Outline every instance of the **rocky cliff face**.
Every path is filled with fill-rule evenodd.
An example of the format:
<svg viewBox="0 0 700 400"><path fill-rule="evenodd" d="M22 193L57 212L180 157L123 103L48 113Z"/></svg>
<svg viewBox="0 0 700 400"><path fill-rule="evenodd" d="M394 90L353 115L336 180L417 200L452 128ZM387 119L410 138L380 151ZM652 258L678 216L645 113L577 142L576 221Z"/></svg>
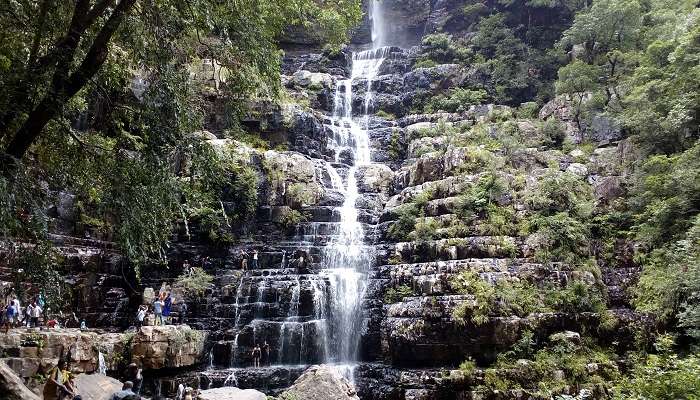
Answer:
<svg viewBox="0 0 700 400"><path fill-rule="evenodd" d="M478 299L452 283L467 271L492 284L504 280L564 289L572 280L602 287L608 295L604 305L616 321L596 336L621 352L634 339L634 326L648 324L644 317L628 311L625 290L636 278L637 269L626 256L625 243L615 243L612 258L596 257L599 272L577 268L566 261L540 259L541 238L508 222L525 220L536 208L521 194L536 188L550 175L563 175L593 192L595 205L613 201L624 192L619 181L634 145L622 139L618 126L601 116L585 132L592 132L593 146L565 149L544 144L543 124L546 119L561 121L572 143L581 142L581 129L573 124L568 99L558 97L539 111L539 116L519 116L514 109L496 105L471 106L463 113L415 113L419 101L468 83L473 73L460 65L447 64L426 68L413 68L420 48L389 47L370 86L364 77L351 80L351 109L367 132L372 163L356 166L356 148L338 149L334 116L340 84L352 74L352 55L295 51L285 55L282 80L289 100L280 105L259 104L257 113L243 122L279 150L261 150L233 140L204 137L213 147L242 155L259 175L259 205L250 223L230 228L241 239L232 244L211 243L193 226L176 234L168 270L156 265L143 270L140 290L170 282L181 273L181 260L192 259L215 277L204 299L190 304L189 324L208 335L146 327L129 341L133 360L149 370L164 370L154 378L163 395L173 395L179 382L202 387L238 386L276 394L285 390L312 364L341 361L334 352L343 334L332 322L343 282L328 273L327 247L338 238L342 220L339 210L348 194L340 188L353 172L359 194L354 205L371 261L359 299L359 356L352 362L337 368L352 380L362 400L526 398L527 379L521 391L480 396L474 390L487 379L484 367L512 348L527 331L540 343L566 332L567 338L582 332L600 332L602 313L543 309L523 315L493 312L479 323L461 320L454 315L459 307L478 305ZM80 289L79 311L93 325L126 326L139 299L122 279L120 259L105 241L72 238L57 235L72 262L71 273ZM70 358L78 370L95 371L96 350L111 346L105 353L120 354L121 335L43 334L44 348L22 346L22 335L9 335L1 345L10 364L25 377L33 376L60 346L73 349ZM389 35L412 45L425 32L440 30L458 17L459 1L385 1L388 20L401 21ZM498 226L483 209L467 219L463 215L464 195L485 178L494 177L513 188L489 199L489 204L512 210ZM72 220L69 195L56 206L56 217L69 233ZM264 368L251 368L253 347L266 342L270 350ZM243 252L259 254L257 268L242 269ZM583 374L604 377L605 368L591 364ZM467 358L476 362L473 372L456 369ZM564 383L573 378L562 371L555 378ZM405 234L397 234L395 227L409 221ZM579 388L573 386L561 391L576 394ZM11 271L0 270L10 282ZM310 44L304 38L289 41ZM198 367L183 373L181 367Z"/></svg>

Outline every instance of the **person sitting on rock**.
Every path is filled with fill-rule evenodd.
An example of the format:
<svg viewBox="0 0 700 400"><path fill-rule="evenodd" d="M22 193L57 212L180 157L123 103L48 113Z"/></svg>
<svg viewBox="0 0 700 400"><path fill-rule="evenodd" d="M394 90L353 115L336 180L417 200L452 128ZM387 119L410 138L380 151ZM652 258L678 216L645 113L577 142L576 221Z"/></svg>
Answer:
<svg viewBox="0 0 700 400"><path fill-rule="evenodd" d="M71 372L67 368L65 360L60 356L57 366L50 370L49 373L48 378L43 390L43 395L45 400L63 400L67 398L71 398L75 395Z"/></svg>
<svg viewBox="0 0 700 400"><path fill-rule="evenodd" d="M141 388L142 382L143 380L142 371L137 364L132 362L128 366L125 372L125 378L129 381L133 383L133 389L132 389L135 393L139 393Z"/></svg>
<svg viewBox="0 0 700 400"><path fill-rule="evenodd" d="M110 400L139 400L140 396L136 394L133 390L133 382L127 380L123 385L122 390L116 392L111 396Z"/></svg>

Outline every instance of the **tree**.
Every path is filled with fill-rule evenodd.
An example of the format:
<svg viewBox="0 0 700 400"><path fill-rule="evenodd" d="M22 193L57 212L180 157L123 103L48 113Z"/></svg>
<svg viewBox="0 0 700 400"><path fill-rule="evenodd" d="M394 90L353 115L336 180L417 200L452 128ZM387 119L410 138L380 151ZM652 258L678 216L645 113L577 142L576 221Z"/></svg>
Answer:
<svg viewBox="0 0 700 400"><path fill-rule="evenodd" d="M332 33L326 36L337 44L347 36L347 29L359 19L359 3L355 0L343 0L334 2L296 1L282 1L140 0L79 0L60 2L42 0L7 3L0 19L5 44L0 45L0 61L5 73L0 101L3 110L0 119L5 154L15 159L21 159L51 121L61 115L70 101L94 79L99 72L112 68L145 70L156 74L174 62L178 65L186 65L197 56L215 58L229 71L234 94L239 100L259 86L260 81L273 86L279 64L275 39L288 24L315 21ZM109 59L110 50L122 52L121 57Z"/></svg>
<svg viewBox="0 0 700 400"><path fill-rule="evenodd" d="M576 101L574 105L574 119L580 131L582 126L581 119L585 104L584 102L592 92L598 88L599 70L596 66L577 60L572 63L561 68L558 73L559 77L555 84L556 90L558 94L569 94L575 97Z"/></svg>

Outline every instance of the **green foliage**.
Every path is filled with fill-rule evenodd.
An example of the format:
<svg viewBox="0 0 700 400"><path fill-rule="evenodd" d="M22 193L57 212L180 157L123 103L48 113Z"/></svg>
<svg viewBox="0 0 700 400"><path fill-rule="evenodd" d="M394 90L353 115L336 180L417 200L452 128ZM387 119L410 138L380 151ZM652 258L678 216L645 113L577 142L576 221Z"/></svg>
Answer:
<svg viewBox="0 0 700 400"><path fill-rule="evenodd" d="M470 106L483 104L488 96L485 90L481 89L474 90L468 89L458 88L452 90L446 95L442 95L431 97L430 101L425 106L425 113L431 113L444 112L461 113L467 111Z"/></svg>
<svg viewBox="0 0 700 400"><path fill-rule="evenodd" d="M535 352L532 332L526 330L511 350L501 354L493 367L486 370L484 383L478 387L478 391L487 393L495 390L506 391L518 388L526 389L533 396L552 398L557 394L566 393L572 384L578 388L591 388L603 383L613 381L619 378L615 355L606 352L591 343L581 344L567 339L564 334L553 334L546 345ZM595 365L596 369L590 370L588 365Z"/></svg>
<svg viewBox="0 0 700 400"><path fill-rule="evenodd" d="M376 118L377 117L382 118L386 120L392 121L396 119L396 117L395 115L390 113L383 110L380 110L375 113Z"/></svg>
<svg viewBox="0 0 700 400"><path fill-rule="evenodd" d="M435 224L427 223L423 222L420 227L421 231L418 233L419 237L412 233L417 226L416 219L425 215L425 208L434 195L433 190L427 189L414 197L410 203L403 204L395 210L397 218L387 231L387 237L392 240L397 241L405 241L411 239L419 239L422 241L433 239L436 227Z"/></svg>
<svg viewBox="0 0 700 400"><path fill-rule="evenodd" d="M623 378L613 388L613 400L643 400L650 399L667 400L682 399L697 400L700 396L700 356L693 354L683 357L673 354L673 339L668 336L661 336L656 343L657 354L650 355L635 362L631 375Z"/></svg>
<svg viewBox="0 0 700 400"><path fill-rule="evenodd" d="M531 233L530 244L536 249L535 258L540 262L557 261L563 261L573 264L577 264L586 259L590 255L589 246L589 227L586 223L571 217L567 212L561 212L553 215L538 215L531 217L523 222L524 233Z"/></svg>
<svg viewBox="0 0 700 400"><path fill-rule="evenodd" d="M656 244L664 243L679 237L693 224L693 216L697 214L700 209L700 143L684 152L673 156L658 155L650 157L644 161L637 173L633 190L632 202L633 210L637 212L635 230L637 239L650 247Z"/></svg>
<svg viewBox="0 0 700 400"><path fill-rule="evenodd" d="M299 183L292 183L287 189L286 196L288 201L293 208L300 208L303 206L313 205L318 201L317 197L318 193L314 191L314 187L311 185Z"/></svg>
<svg viewBox="0 0 700 400"><path fill-rule="evenodd" d="M308 220L308 216L300 211L292 209L284 209L284 210L278 223L286 230L290 230L298 225L303 222L305 222Z"/></svg>
<svg viewBox="0 0 700 400"><path fill-rule="evenodd" d="M542 144L546 146L553 147L559 147L563 144L565 137L565 128L562 123L551 117L542 124L540 129L540 133L544 140Z"/></svg>
<svg viewBox="0 0 700 400"><path fill-rule="evenodd" d="M480 214L486 211L489 206L493 206L500 198L510 193L510 187L507 181L498 174L494 172L490 172L480 177L476 184L472 185L467 191L461 195L458 201L458 208L457 212L460 217L465 220L471 219ZM506 212L493 207L491 209L493 215L499 212Z"/></svg>
<svg viewBox="0 0 700 400"><path fill-rule="evenodd" d="M466 48L462 42L453 40L452 36L443 33L424 35L422 42L422 54L413 68L423 68L438 65L436 64L464 63L469 61L472 56L470 50Z"/></svg>
<svg viewBox="0 0 700 400"><path fill-rule="evenodd" d="M597 286L586 283L582 281L571 281L563 288L550 288L547 292L545 300L548 307L561 312L572 313L592 312L599 313L605 313L607 309L605 300L600 290Z"/></svg>
<svg viewBox="0 0 700 400"><path fill-rule="evenodd" d="M698 296L700 289L700 218L695 216L695 222L684 237L661 248L652 251L643 261L643 271L638 283L633 291L635 305L639 310L653 313L667 320L677 318L680 327L686 330L689 335L700 339L700 302Z"/></svg>
<svg viewBox="0 0 700 400"><path fill-rule="evenodd" d="M397 161L402 160L405 156L406 150L405 152L405 147L401 142L400 134L398 130L393 130L390 139L388 150L388 154L391 160Z"/></svg>
<svg viewBox="0 0 700 400"><path fill-rule="evenodd" d="M193 298L199 298L203 297L207 289L210 288L214 278L203 269L204 268L196 267L192 269L192 273L186 272L177 278L173 286L178 289L182 290L186 296Z"/></svg>
<svg viewBox="0 0 700 400"><path fill-rule="evenodd" d="M391 287L385 292L384 299L385 304L391 304L400 302L405 297L409 297L414 295L414 291L410 286L406 285L401 285L397 287Z"/></svg>
<svg viewBox="0 0 700 400"><path fill-rule="evenodd" d="M528 188L523 195L524 202L533 209L546 215L551 215L561 212L569 212L573 217L580 218L588 218L592 212L593 206L593 195L591 187L580 177L572 173L555 171L549 171L546 175L541 178L532 188Z"/></svg>
<svg viewBox="0 0 700 400"><path fill-rule="evenodd" d="M13 265L14 273L14 286L18 296L34 296L38 293L43 294L46 303L45 312L58 312L70 304L73 297L72 287L63 278L64 272L62 266L63 260L60 253L47 241L42 240L32 247L20 247L8 254L8 264ZM24 282L32 282L32 288L27 292Z"/></svg>

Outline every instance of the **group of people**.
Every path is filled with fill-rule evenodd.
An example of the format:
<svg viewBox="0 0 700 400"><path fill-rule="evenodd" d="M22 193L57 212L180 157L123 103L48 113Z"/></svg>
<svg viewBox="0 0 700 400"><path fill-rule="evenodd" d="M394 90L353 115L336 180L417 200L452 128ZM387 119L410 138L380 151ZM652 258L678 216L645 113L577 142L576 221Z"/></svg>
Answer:
<svg viewBox="0 0 700 400"><path fill-rule="evenodd" d="M253 361L253 367L259 368L263 365L270 365L271 360L270 359L270 347L266 340L262 347L258 344L255 345L251 353Z"/></svg>
<svg viewBox="0 0 700 400"><path fill-rule="evenodd" d="M164 283L152 304L152 308L154 319L153 323L155 326L166 325L174 323L172 315L173 311L177 310L177 324L184 324L185 322L188 309L187 303L183 300L177 303L169 287ZM145 324L149 309L148 305L140 305L136 314L136 325L138 329Z"/></svg>
<svg viewBox="0 0 700 400"><path fill-rule="evenodd" d="M25 326L29 328L39 327L43 316L45 303L43 296L41 294L23 310L20 301L16 295L10 296L10 298L2 308L0 318L7 334L10 328Z"/></svg>
<svg viewBox="0 0 700 400"><path fill-rule="evenodd" d="M259 256L258 250L255 249L250 253L243 249L239 250L240 267L244 272L249 270L259 269L259 264L258 262ZM305 251L298 251L294 256L290 264L301 272L305 271L309 265L310 258Z"/></svg>
<svg viewBox="0 0 700 400"><path fill-rule="evenodd" d="M251 265L251 269L258 269L258 250L253 250L252 254L248 254L245 250L240 250L239 256L241 260L241 268L243 271L247 271L249 267L248 264L248 260L250 257Z"/></svg>

